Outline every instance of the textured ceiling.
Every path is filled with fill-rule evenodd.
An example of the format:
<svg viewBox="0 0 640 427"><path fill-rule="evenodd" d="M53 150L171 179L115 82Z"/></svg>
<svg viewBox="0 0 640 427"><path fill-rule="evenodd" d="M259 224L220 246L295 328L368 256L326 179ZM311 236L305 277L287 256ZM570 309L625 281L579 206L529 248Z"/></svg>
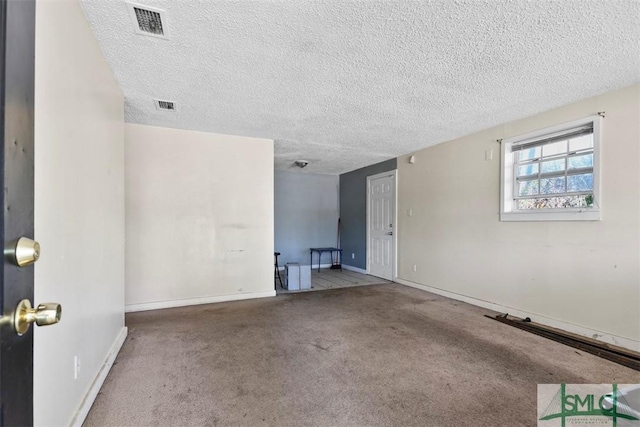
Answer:
<svg viewBox="0 0 640 427"><path fill-rule="evenodd" d="M302 158L311 162L304 172L341 173L640 81L640 1L382 1L217 1L137 0L142 4L166 10L171 40L136 35L123 0L83 0L85 12L126 98L125 111L127 122L275 139L275 168L296 169L292 162ZM176 113L155 110L153 98L176 101Z"/></svg>

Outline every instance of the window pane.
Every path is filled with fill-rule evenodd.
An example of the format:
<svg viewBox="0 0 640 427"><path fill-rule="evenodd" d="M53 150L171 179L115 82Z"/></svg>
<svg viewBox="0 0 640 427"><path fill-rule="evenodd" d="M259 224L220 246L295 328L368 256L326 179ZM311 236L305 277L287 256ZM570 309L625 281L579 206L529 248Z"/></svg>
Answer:
<svg viewBox="0 0 640 427"><path fill-rule="evenodd" d="M589 153L591 154L580 156L570 157L568 160L568 169L573 169L589 167L593 167L593 153Z"/></svg>
<svg viewBox="0 0 640 427"><path fill-rule="evenodd" d="M541 153L541 147L539 146L519 151L518 154L518 160L521 161L528 160L536 158L539 158Z"/></svg>
<svg viewBox="0 0 640 427"><path fill-rule="evenodd" d="M584 135L576 138L571 139L569 143L570 151L573 152L584 149L593 148L593 133L588 135Z"/></svg>
<svg viewBox="0 0 640 427"><path fill-rule="evenodd" d="M562 159L554 160L550 161L542 162L541 171L543 173L562 171L565 169L565 160L563 157Z"/></svg>
<svg viewBox="0 0 640 427"><path fill-rule="evenodd" d="M518 192L519 196L535 195L538 194L539 184L538 180L531 180L529 181L522 181L518 182Z"/></svg>
<svg viewBox="0 0 640 427"><path fill-rule="evenodd" d="M579 175L571 175L567 177L567 192L580 191L593 191L593 174L581 174Z"/></svg>
<svg viewBox="0 0 640 427"><path fill-rule="evenodd" d="M565 193L565 177L557 177L555 178L548 178L540 180L540 194L544 194Z"/></svg>
<svg viewBox="0 0 640 427"><path fill-rule="evenodd" d="M567 152L567 140L562 140L564 141L559 141L554 143L548 144L543 146L543 155L544 157L558 154L562 154Z"/></svg>
<svg viewBox="0 0 640 427"><path fill-rule="evenodd" d="M565 208L576 208L589 207L593 206L593 195L577 195L575 196L565 196L540 198L522 199L517 199L517 210L525 210Z"/></svg>
<svg viewBox="0 0 640 427"><path fill-rule="evenodd" d="M539 173L538 172L538 167L539 167L538 163L530 163L532 164L523 165L518 167L518 176L525 176L535 174Z"/></svg>

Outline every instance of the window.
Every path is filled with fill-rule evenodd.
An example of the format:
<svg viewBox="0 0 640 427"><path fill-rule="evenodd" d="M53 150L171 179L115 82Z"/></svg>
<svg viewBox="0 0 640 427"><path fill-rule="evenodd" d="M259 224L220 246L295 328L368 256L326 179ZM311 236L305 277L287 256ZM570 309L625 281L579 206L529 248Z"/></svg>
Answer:
<svg viewBox="0 0 640 427"><path fill-rule="evenodd" d="M599 162L600 116L593 116L584 119L503 140L501 163L502 168L501 213L501 221L600 220L599 191Z"/></svg>

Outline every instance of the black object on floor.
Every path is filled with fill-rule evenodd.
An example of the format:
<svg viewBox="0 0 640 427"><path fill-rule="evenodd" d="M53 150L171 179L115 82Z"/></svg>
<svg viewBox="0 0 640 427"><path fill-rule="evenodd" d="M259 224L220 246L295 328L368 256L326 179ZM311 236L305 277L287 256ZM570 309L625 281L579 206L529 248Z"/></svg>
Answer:
<svg viewBox="0 0 640 427"><path fill-rule="evenodd" d="M278 290L277 289L277 287L276 276L278 280L279 280L281 288L283 288L283 286L279 270L278 259L279 254L280 256L280 252L274 252L275 262L274 282L274 289Z"/></svg>
<svg viewBox="0 0 640 427"><path fill-rule="evenodd" d="M533 323L530 318L517 320L507 318L507 315L502 315L494 316L485 315L485 317L495 320L552 340L581 350L630 368L635 370L640 371L640 354L633 351L588 339L589 338L582 338L572 334L566 334L561 331Z"/></svg>

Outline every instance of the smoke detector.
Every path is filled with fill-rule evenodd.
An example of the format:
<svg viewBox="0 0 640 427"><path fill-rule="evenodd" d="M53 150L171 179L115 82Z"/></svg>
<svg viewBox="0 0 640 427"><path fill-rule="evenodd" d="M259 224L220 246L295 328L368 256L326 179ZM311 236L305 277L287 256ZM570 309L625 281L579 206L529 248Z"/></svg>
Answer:
<svg viewBox="0 0 640 427"><path fill-rule="evenodd" d="M175 112L176 108L175 102L171 101L162 100L156 99L154 99L154 103L157 110Z"/></svg>
<svg viewBox="0 0 640 427"><path fill-rule="evenodd" d="M166 13L164 10L138 4L126 2L130 17L136 33L141 35L169 39L169 34Z"/></svg>
<svg viewBox="0 0 640 427"><path fill-rule="evenodd" d="M303 160L296 160L294 164L300 168L303 168L307 166L309 163L309 161Z"/></svg>

